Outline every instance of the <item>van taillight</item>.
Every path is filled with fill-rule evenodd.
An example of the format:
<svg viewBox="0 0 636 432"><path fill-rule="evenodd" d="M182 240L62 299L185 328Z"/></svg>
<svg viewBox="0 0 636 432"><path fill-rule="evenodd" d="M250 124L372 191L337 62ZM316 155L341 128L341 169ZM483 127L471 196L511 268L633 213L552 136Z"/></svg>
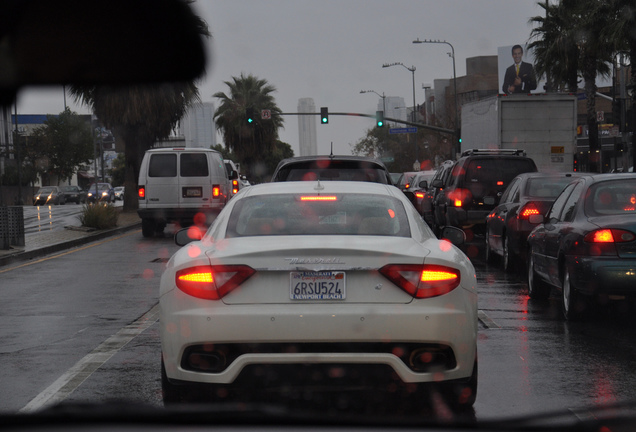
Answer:
<svg viewBox="0 0 636 432"><path fill-rule="evenodd" d="M139 199L145 199L145 186L139 186L138 189L138 195Z"/></svg>
<svg viewBox="0 0 636 432"><path fill-rule="evenodd" d="M221 190L219 185L214 185L212 191L212 196L216 198L220 196L221 194Z"/></svg>
<svg viewBox="0 0 636 432"><path fill-rule="evenodd" d="M238 192L239 188L238 184L238 180L232 180L232 194L236 194Z"/></svg>

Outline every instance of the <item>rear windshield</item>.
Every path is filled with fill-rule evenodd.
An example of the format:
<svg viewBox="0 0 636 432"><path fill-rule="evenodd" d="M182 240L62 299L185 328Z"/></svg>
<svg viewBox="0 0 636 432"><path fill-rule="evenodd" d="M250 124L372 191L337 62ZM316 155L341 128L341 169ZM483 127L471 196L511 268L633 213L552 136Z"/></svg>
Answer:
<svg viewBox="0 0 636 432"><path fill-rule="evenodd" d="M502 191L509 185L513 178L522 173L536 171L535 167L531 160L526 159L506 158L496 158L491 159L474 159L469 162L466 168L466 172L464 178L465 183L463 187L470 189L473 197L480 197L494 195L498 192Z"/></svg>
<svg viewBox="0 0 636 432"><path fill-rule="evenodd" d="M590 216L613 215L626 214L636 215L636 179L620 179L622 180L606 181L593 184L588 191L585 203L585 213Z"/></svg>
<svg viewBox="0 0 636 432"><path fill-rule="evenodd" d="M528 196L546 198L556 198L570 182L571 182L575 179L571 177L548 177L544 178L536 178L528 179L526 186L526 195Z"/></svg>
<svg viewBox="0 0 636 432"><path fill-rule="evenodd" d="M180 177L207 177L209 174L207 159L206 154L200 153L182 153L180 156Z"/></svg>
<svg viewBox="0 0 636 432"><path fill-rule="evenodd" d="M276 175L273 181L313 181L317 180L326 181L362 181L389 184L390 180L386 170L379 166L373 163L362 161L336 161L322 160L320 161L310 161L294 163L281 168Z"/></svg>
<svg viewBox="0 0 636 432"><path fill-rule="evenodd" d="M296 194L277 194L244 198L235 205L229 218L227 237L290 235L367 235L409 237L410 233L406 211L401 202L395 198L380 195L340 194L330 196L326 202L324 194L320 200L314 200L315 196L303 197Z"/></svg>
<svg viewBox="0 0 636 432"><path fill-rule="evenodd" d="M152 154L150 160L148 173L149 177L177 177L177 154Z"/></svg>

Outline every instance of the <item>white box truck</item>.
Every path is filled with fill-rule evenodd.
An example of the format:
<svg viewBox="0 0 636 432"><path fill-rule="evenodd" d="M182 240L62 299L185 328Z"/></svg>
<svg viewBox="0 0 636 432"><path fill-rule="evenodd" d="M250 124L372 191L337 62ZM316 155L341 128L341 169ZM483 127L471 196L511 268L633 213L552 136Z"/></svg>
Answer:
<svg viewBox="0 0 636 432"><path fill-rule="evenodd" d="M563 94L531 94L527 95L498 95L462 105L461 120L461 152L472 148L505 149L523 149L527 156L534 160L540 172L573 172L573 157L576 149L577 99L575 95Z"/></svg>

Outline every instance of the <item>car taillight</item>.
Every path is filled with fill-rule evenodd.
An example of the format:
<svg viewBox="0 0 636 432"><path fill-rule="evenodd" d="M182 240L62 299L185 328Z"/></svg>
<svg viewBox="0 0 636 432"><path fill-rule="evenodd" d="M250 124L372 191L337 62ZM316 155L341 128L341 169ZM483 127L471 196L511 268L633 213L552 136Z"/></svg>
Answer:
<svg viewBox="0 0 636 432"><path fill-rule="evenodd" d="M636 240L636 235L629 231L618 229L599 229L589 233L584 237L584 241L588 243L613 243L630 242Z"/></svg>
<svg viewBox="0 0 636 432"><path fill-rule="evenodd" d="M138 195L139 199L144 199L145 197L145 186L139 186L138 189Z"/></svg>
<svg viewBox="0 0 636 432"><path fill-rule="evenodd" d="M399 287L417 299L429 298L446 294L459 286L461 279L459 270L449 267L438 265L397 264L389 264L379 269L380 273Z"/></svg>
<svg viewBox="0 0 636 432"><path fill-rule="evenodd" d="M255 270L248 266L244 265L213 265L208 266L196 266L180 270L176 272L175 283L178 289L191 296L203 299L212 300L219 300L254 274Z"/></svg>
<svg viewBox="0 0 636 432"><path fill-rule="evenodd" d="M236 194L237 193L239 189L238 184L238 180L232 180L232 194Z"/></svg>
<svg viewBox="0 0 636 432"><path fill-rule="evenodd" d="M415 195L417 198L422 199L424 198L424 193L420 192L416 192Z"/></svg>
<svg viewBox="0 0 636 432"><path fill-rule="evenodd" d="M219 185L213 185L212 192L212 196L215 197L215 198L220 196L221 194L221 189Z"/></svg>
<svg viewBox="0 0 636 432"><path fill-rule="evenodd" d="M542 214L534 203L528 203L522 207L519 212L517 217L520 219L527 220L531 215L535 215Z"/></svg>
<svg viewBox="0 0 636 432"><path fill-rule="evenodd" d="M462 203L461 199L455 199L453 203L455 207L461 207L462 205Z"/></svg>

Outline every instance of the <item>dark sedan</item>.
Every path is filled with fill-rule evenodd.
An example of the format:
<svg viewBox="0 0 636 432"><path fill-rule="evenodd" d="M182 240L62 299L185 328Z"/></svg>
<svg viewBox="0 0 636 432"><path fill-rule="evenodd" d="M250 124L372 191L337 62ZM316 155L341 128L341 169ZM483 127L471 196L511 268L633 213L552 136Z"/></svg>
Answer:
<svg viewBox="0 0 636 432"><path fill-rule="evenodd" d="M569 183L580 177L581 173L548 173L531 172L521 174L514 178L508 187L503 193L498 204L486 218L485 249L488 262L494 262L496 257L501 257L501 263L505 271L509 271L518 264L526 261L527 237L536 225L529 221L529 216L535 214L545 215L556 198Z"/></svg>
<svg viewBox="0 0 636 432"><path fill-rule="evenodd" d="M58 186L46 186L40 188L36 193L33 198L33 206L41 205L52 204L56 205L65 203L65 197L63 193Z"/></svg>
<svg viewBox="0 0 636 432"><path fill-rule="evenodd" d="M65 202L74 202L79 205L81 201L81 191L79 187L71 185L61 186L60 188L65 198Z"/></svg>
<svg viewBox="0 0 636 432"><path fill-rule="evenodd" d="M598 174L584 176L568 185L556 199L545 217L540 215L530 216L531 221L541 222L528 237L529 251L528 274L529 296L534 299L544 299L548 297L553 286L560 290L563 315L568 320L579 320L588 316L594 303L625 299L636 296L636 174Z"/></svg>

